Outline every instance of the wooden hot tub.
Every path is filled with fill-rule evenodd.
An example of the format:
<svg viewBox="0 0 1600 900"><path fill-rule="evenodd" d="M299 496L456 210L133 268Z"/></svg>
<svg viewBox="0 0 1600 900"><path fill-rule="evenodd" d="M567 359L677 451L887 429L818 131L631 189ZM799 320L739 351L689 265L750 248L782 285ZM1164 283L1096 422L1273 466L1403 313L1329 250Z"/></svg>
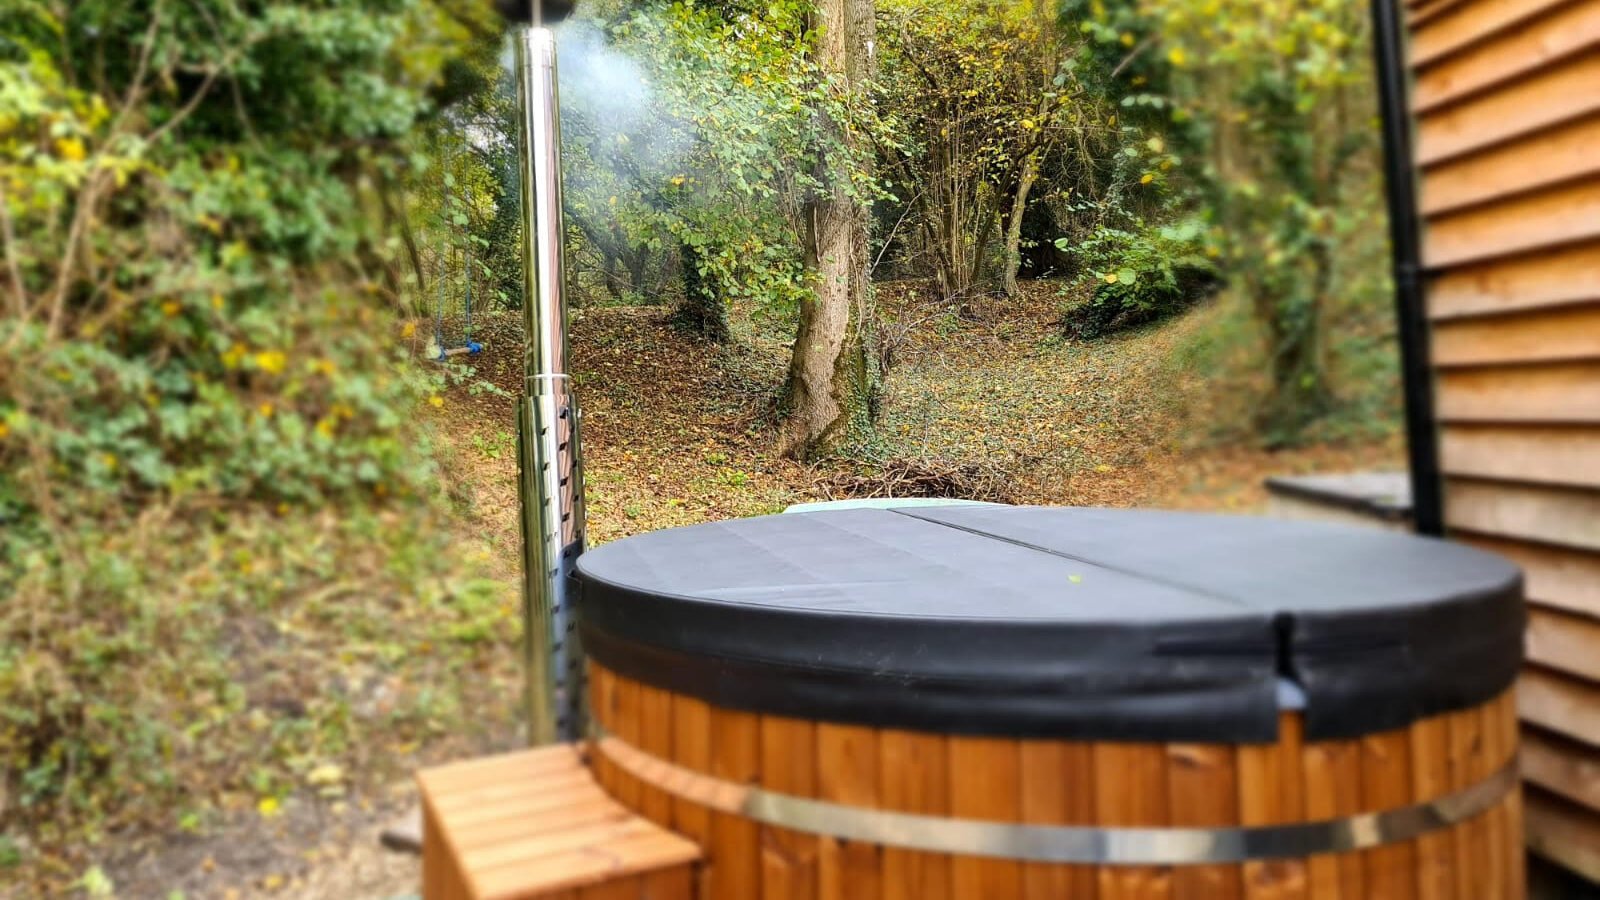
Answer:
<svg viewBox="0 0 1600 900"><path fill-rule="evenodd" d="M726 899L859 897L931 900L982 898L1522 898L1523 892L1515 717L1509 690L1521 657L1521 583L1517 570L1493 556L1445 542L1318 524L1152 512L996 507L821 511L680 528L628 538L587 553L577 567L579 629L590 661L591 765L601 786L622 803L704 847L703 896Z"/></svg>

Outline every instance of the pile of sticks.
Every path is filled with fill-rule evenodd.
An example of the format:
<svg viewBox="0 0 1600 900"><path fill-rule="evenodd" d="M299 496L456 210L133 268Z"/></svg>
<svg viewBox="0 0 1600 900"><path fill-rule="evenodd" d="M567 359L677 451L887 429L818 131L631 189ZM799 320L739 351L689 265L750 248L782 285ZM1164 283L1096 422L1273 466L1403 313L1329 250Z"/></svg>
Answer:
<svg viewBox="0 0 1600 900"><path fill-rule="evenodd" d="M864 498L949 498L1001 502L1009 500L1009 490L1014 480L1007 468L993 461L956 461L923 457L896 457L879 462L867 471L838 473L821 477L815 482L821 494L829 500Z"/></svg>

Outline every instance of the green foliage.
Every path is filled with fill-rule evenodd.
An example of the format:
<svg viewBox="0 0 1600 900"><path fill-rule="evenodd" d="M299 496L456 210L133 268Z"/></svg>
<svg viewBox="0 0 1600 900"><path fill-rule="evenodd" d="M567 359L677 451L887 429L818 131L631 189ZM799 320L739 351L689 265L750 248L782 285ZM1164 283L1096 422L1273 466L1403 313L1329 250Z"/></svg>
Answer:
<svg viewBox="0 0 1600 900"><path fill-rule="evenodd" d="M621 17L603 33L568 41L564 51L564 142L567 213L581 240L580 274L619 297L665 291L666 272L676 266L680 276L685 302L733 305L762 315L791 316L809 291L802 249L800 209L817 182L811 175L821 154L847 159L846 171L865 172L865 158L827 137L814 110L825 107L848 122L864 120L820 78L809 56L801 3L777 4L759 14L684 4L649 6ZM851 190L870 197L874 186L860 179Z"/></svg>
<svg viewBox="0 0 1600 900"><path fill-rule="evenodd" d="M348 748L347 712L331 694L315 725L268 716L253 739L239 733L252 702L243 696L239 628L284 627L319 608L299 593L340 579L337 561L378 545L408 555L379 562L360 585L388 590L425 568L414 555L437 542L417 535L434 478L427 437L414 423L416 402L437 387L435 375L410 368L396 344L391 309L411 303L409 284L392 276L399 247L385 191L413 164L412 129L454 91L473 89L452 62L495 34L492 14L425 0L293 0L243 5L227 0L89 0L65 5L13 0L0 23L0 305L0 744L10 821L52 820L59 826L170 812L173 800L246 786L245 772L209 750L259 740L263 754ZM322 536L286 524L314 509L338 509L346 519ZM414 552L380 522L384 505L407 512ZM275 789L287 775L266 770L254 786Z"/></svg>
<svg viewBox="0 0 1600 900"><path fill-rule="evenodd" d="M1135 221L1133 231L1103 226L1075 245L1062 238L1060 248L1074 252L1086 268L1078 282L1092 289L1092 298L1067 312L1066 329L1077 338L1095 338L1117 330L1172 316L1209 294L1218 285L1219 273L1214 261L1219 252L1210 228L1197 216L1168 224L1152 226Z"/></svg>
<svg viewBox="0 0 1600 900"><path fill-rule="evenodd" d="M1219 151L1196 184L1199 196L1215 211L1229 238L1225 250L1228 271L1250 296L1265 335L1273 388L1261 411L1261 426L1279 441L1292 440L1335 403L1327 379L1325 320L1339 274L1339 236L1355 227L1372 227L1359 192L1375 190L1373 178L1362 178L1361 162L1376 144L1370 122L1370 60L1365 9L1339 0L1210 0L1200 8L1190 0L1140 0L1140 12L1161 25L1161 41L1173 66L1171 99Z"/></svg>
<svg viewBox="0 0 1600 900"><path fill-rule="evenodd" d="M1006 0L955 4L924 0L887 0L880 4L880 115L891 141L881 141L877 151L907 224L895 243L900 267L932 271L947 298L983 289L993 241L1011 220L1020 190L1024 210L1030 198L1082 203L1099 196L1106 187L1100 157L1113 124L1108 122L1099 99L1077 76L1082 43L1077 32L1058 28L1035 4ZM1032 195L1032 184L1043 174L1043 189Z"/></svg>

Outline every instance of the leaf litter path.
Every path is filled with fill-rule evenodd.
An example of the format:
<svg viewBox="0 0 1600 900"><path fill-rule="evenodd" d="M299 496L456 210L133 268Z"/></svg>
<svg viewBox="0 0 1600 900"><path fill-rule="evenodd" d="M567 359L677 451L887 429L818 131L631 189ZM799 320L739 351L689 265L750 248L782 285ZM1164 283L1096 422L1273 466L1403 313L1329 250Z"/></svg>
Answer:
<svg viewBox="0 0 1600 900"><path fill-rule="evenodd" d="M1260 482L1268 474L1398 466L1399 443L1310 446L1275 452L1249 447L1193 448L1171 380L1162 369L1185 325L1180 322L1091 343L1058 339L1055 285L1038 282L1016 301L991 301L967 318L931 303L922 284L893 281L879 288L890 319L918 323L904 329L887 385L883 416L873 435L811 468L778 457L772 435L775 403L788 357L782 340L750 336L733 347L712 344L675 328L665 307L597 307L578 312L572 327L574 382L584 409L584 445L591 544L670 526L778 511L790 503L826 498L828 481L844 473L857 475L890 458L925 458L1002 466L1013 483L1012 502L1259 511L1267 499ZM454 485L483 530L493 536L508 575L517 566L515 429L513 399L460 386L445 396L441 415ZM471 360L477 376L513 396L521 390L520 319L499 314L482 326L487 352Z"/></svg>

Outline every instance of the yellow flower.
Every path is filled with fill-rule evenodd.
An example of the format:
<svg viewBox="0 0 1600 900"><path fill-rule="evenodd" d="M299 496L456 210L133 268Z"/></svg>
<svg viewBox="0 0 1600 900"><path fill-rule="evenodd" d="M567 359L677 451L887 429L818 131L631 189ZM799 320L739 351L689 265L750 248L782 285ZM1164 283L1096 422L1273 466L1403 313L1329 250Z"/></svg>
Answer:
<svg viewBox="0 0 1600 900"><path fill-rule="evenodd" d="M1114 273L1107 273L1104 277L1104 281L1109 284L1114 284L1118 282L1119 278L1117 274L1113 272Z"/></svg>
<svg viewBox="0 0 1600 900"><path fill-rule="evenodd" d="M1119 41L1125 46L1133 46L1135 39L1132 33L1125 32L1120 35Z"/></svg>
<svg viewBox="0 0 1600 900"><path fill-rule="evenodd" d="M284 353L277 351L264 351L254 354L253 360L259 368L270 374L278 374L283 371L287 363L287 358Z"/></svg>
<svg viewBox="0 0 1600 900"><path fill-rule="evenodd" d="M118 459L114 454L108 453L103 453L101 459L107 469L116 470L118 463Z"/></svg>
<svg viewBox="0 0 1600 900"><path fill-rule="evenodd" d="M271 818L279 815L279 801L275 798L267 797L262 799L257 803L257 808L260 815L265 818Z"/></svg>
<svg viewBox="0 0 1600 900"><path fill-rule="evenodd" d="M1186 61L1186 54L1183 48L1179 47L1174 47L1167 53L1167 58L1170 64L1176 67L1182 67Z"/></svg>
<svg viewBox="0 0 1600 900"><path fill-rule="evenodd" d="M225 299L220 293L218 294L213 294L210 299L212 307L217 310L222 310L225 304Z"/></svg>
<svg viewBox="0 0 1600 900"><path fill-rule="evenodd" d="M1146 173L1140 180L1140 184L1149 184L1154 180L1155 176L1150 173Z"/></svg>
<svg viewBox="0 0 1600 900"><path fill-rule="evenodd" d="M272 403L268 402L263 402L258 406L257 411L263 418L270 417L274 411L274 407Z"/></svg>
<svg viewBox="0 0 1600 900"><path fill-rule="evenodd" d="M406 338L410 338L416 333L417 327L415 322L407 322L402 329L402 337Z"/></svg>
<svg viewBox="0 0 1600 900"><path fill-rule="evenodd" d="M334 420L328 417L324 417L317 422L316 431L324 437L332 437L334 433Z"/></svg>
<svg viewBox="0 0 1600 900"><path fill-rule="evenodd" d="M59 138L55 145L58 154L65 160L76 162L84 160L87 154L85 146L81 140L75 137Z"/></svg>
<svg viewBox="0 0 1600 900"><path fill-rule="evenodd" d="M180 303L170 300L162 303L161 310L164 315L169 317L176 316L181 309Z"/></svg>
<svg viewBox="0 0 1600 900"><path fill-rule="evenodd" d="M433 407L441 407L445 404L443 398L437 395L431 395L428 401Z"/></svg>

